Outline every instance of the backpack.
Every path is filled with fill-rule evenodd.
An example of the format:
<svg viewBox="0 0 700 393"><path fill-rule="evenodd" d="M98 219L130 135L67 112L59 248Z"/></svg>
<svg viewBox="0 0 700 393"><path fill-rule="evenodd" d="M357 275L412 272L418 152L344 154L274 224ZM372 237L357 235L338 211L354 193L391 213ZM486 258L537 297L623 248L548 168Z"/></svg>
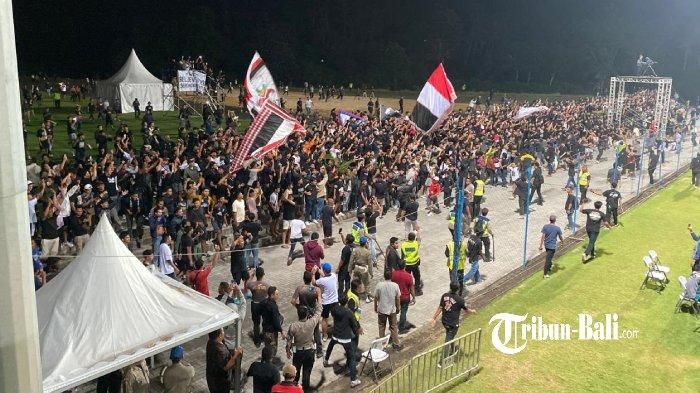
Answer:
<svg viewBox="0 0 700 393"><path fill-rule="evenodd" d="M477 218L475 222L473 230L475 234L482 233L486 230L486 224L485 220L481 219L482 218Z"/></svg>

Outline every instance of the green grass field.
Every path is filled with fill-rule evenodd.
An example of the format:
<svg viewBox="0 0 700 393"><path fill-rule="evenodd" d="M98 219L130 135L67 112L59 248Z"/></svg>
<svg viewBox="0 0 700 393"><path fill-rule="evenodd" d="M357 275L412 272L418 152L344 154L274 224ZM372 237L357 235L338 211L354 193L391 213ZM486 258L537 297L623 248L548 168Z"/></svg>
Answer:
<svg viewBox="0 0 700 393"><path fill-rule="evenodd" d="M44 96L39 108L34 108L34 115L31 121L26 122L26 116L22 117L27 126L28 134L25 148L28 154L33 157L39 153L39 145L36 133L40 126L43 119L43 110L47 107L51 109L53 121L57 122L54 132L54 149L53 154L56 159L60 158L63 154L72 154L73 150L69 143L66 122L68 116L75 113L76 102L72 102L68 96L62 100L62 107L58 109L53 109L53 101ZM154 112L155 125L159 127L162 135L166 135L172 138L176 138L179 124L178 113L174 112ZM104 125L104 119L89 120L87 113L87 99L80 102L85 119L82 123L82 131L86 137L86 141L92 145L93 149L90 153L96 155L96 145L94 139L94 132L99 124ZM121 122L128 124L129 128L134 133L134 144L137 149L143 144L141 133L140 119L135 118L133 113L118 115L119 120L114 119L115 127ZM200 116L190 116L190 122L193 127L199 127L203 123ZM242 126L240 129L244 130L251 120L242 117L240 121ZM106 129L107 135L114 136L116 130ZM241 110L237 110L240 116Z"/></svg>
<svg viewBox="0 0 700 393"><path fill-rule="evenodd" d="M556 260L557 269L549 280L537 274L490 305L462 321L460 334L479 328L483 328L481 356L482 371L468 381L444 390L466 392L700 392L700 320L687 313L673 314L680 290L678 275L689 275L691 252L694 244L685 228L689 222L700 228L700 190L691 188L688 173L667 188L620 218L622 226L602 233L597 243L598 257L585 265L581 263L581 253L584 245ZM541 317L548 323L569 323L576 329L578 313L590 313L597 321L606 313L618 313L620 333L625 329L638 330L638 338L615 341L579 341L573 333L571 341L528 341L525 349L516 355L506 355L496 350L491 342L490 317L501 312ZM639 290L646 270L641 259L650 248L657 251L663 264L671 268L666 289L659 294L652 289Z"/></svg>

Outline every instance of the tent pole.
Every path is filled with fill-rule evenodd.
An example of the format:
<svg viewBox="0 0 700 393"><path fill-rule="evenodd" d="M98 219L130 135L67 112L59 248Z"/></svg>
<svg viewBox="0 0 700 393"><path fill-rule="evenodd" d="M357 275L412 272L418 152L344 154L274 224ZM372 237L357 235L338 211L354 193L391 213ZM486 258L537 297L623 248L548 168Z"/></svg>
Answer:
<svg viewBox="0 0 700 393"><path fill-rule="evenodd" d="M0 0L0 76L0 138L5 142L0 145L0 208L4 213L4 221L0 227L0 316L0 388L0 392L40 392L42 384L37 315L34 288L34 277L32 269L26 192L27 186L21 116L18 75L12 7L11 0Z"/></svg>

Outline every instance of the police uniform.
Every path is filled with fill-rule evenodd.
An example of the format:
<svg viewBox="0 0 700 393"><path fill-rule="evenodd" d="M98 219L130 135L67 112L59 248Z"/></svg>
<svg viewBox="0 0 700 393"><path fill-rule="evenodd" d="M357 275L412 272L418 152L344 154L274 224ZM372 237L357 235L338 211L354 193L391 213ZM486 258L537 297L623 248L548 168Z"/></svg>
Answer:
<svg viewBox="0 0 700 393"><path fill-rule="evenodd" d="M474 191L472 207L472 216L476 216L476 215L480 214L482 200L484 195L485 187L485 183L482 179L477 178L474 183Z"/></svg>

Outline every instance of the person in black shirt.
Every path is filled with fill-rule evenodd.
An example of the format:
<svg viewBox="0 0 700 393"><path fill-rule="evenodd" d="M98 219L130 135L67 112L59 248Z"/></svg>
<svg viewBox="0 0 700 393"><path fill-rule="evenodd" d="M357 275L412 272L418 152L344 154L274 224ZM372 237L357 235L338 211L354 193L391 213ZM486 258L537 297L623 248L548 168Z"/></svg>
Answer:
<svg viewBox="0 0 700 393"><path fill-rule="evenodd" d="M241 357L243 352L242 348L236 348L232 354L224 342L224 330L221 328L208 334L209 338L206 349L206 377L207 383L210 393L229 393L231 389L231 375L230 371Z"/></svg>
<svg viewBox="0 0 700 393"><path fill-rule="evenodd" d="M362 382L358 379L355 354L356 349L353 339L364 333L353 313L347 306L348 302L348 296L344 293L339 293L338 297L339 305L331 310L331 314L333 318L332 338L328 345L323 363L324 367L330 367L329 359L333 349L336 344L341 344L345 350L347 366L350 372L351 388L358 385Z"/></svg>
<svg viewBox="0 0 700 393"><path fill-rule="evenodd" d="M255 217L255 213L249 212L246 215L246 219L241 224L241 229L242 233L246 238L246 256L247 266L250 268L257 268L259 265L259 234L263 227L257 222L253 221Z"/></svg>
<svg viewBox="0 0 700 393"><path fill-rule="evenodd" d="M654 184L654 180L653 175L655 171L658 164L659 158L659 154L655 153L653 149L649 149L648 176L649 174L650 184Z"/></svg>
<svg viewBox="0 0 700 393"><path fill-rule="evenodd" d="M244 282L248 280L249 276L245 261L244 247L245 243L244 236L240 235L235 235L234 240L232 245L230 265L230 270L232 277L232 282L235 282L239 286L242 280Z"/></svg>
<svg viewBox="0 0 700 393"><path fill-rule="evenodd" d="M604 191L601 195L606 198L606 220L610 225L618 226L618 216L620 212L619 209L621 202L622 196L620 192L616 190L617 185L616 181L611 184L611 189Z"/></svg>
<svg viewBox="0 0 700 393"><path fill-rule="evenodd" d="M272 350L273 356L279 360L280 359L276 357L279 337L281 335L282 339L286 339L286 335L282 329L283 317L280 313L277 303L279 299L279 292L276 286L270 286L268 289L268 298L261 302L262 314L261 312L262 322L262 328L264 339L265 347L270 347Z"/></svg>
<svg viewBox="0 0 700 393"><path fill-rule="evenodd" d="M247 377L253 377L253 393L267 393L271 392L272 386L280 382L280 377L278 368L274 366L271 362L274 353L271 347L263 347L261 360L252 363L246 373Z"/></svg>
<svg viewBox="0 0 700 393"><path fill-rule="evenodd" d="M604 221L605 215L600 209L602 206L602 201L596 201L594 204L594 209L581 209L582 213L587 215L586 230L589 240L588 246L582 256L582 262L586 262L590 256L591 258L595 257L595 243L600 232L601 224L603 224L609 227L608 223Z"/></svg>
<svg viewBox="0 0 700 393"><path fill-rule="evenodd" d="M337 273L338 277L338 293L344 293L350 286L351 277L348 269L349 269L350 258L354 247L354 238L352 234L347 234L344 240L345 246L341 252L340 263L338 267Z"/></svg>
<svg viewBox="0 0 700 393"><path fill-rule="evenodd" d="M455 337L460 325L459 315L462 310L468 313L475 313L475 310L468 308L464 299L458 295L459 287L459 283L453 282L450 285L450 292L442 295L438 306L431 322L432 326L436 325L438 317L442 314L442 324L446 331L445 342L449 342ZM443 351L443 359L450 355L453 345L449 348L446 346ZM441 367L441 360L437 367Z"/></svg>
<svg viewBox="0 0 700 393"><path fill-rule="evenodd" d="M576 224L574 219L574 215L578 205L578 201L573 192L573 186L567 186L566 188L567 194L567 198L565 204L565 210L567 217L567 224L565 229L569 229L576 230Z"/></svg>
<svg viewBox="0 0 700 393"><path fill-rule="evenodd" d="M528 204L532 204L531 203L536 192L538 196L537 204L541 206L543 205L544 200L541 193L541 187L544 182L544 178L542 172L541 165L537 162L533 164L534 168L532 174L532 185Z"/></svg>
<svg viewBox="0 0 700 393"><path fill-rule="evenodd" d="M526 206L528 194L528 181L523 173L520 178L515 181L513 193L518 197L519 204L518 210L515 211L519 213L520 218L522 218L526 212Z"/></svg>

